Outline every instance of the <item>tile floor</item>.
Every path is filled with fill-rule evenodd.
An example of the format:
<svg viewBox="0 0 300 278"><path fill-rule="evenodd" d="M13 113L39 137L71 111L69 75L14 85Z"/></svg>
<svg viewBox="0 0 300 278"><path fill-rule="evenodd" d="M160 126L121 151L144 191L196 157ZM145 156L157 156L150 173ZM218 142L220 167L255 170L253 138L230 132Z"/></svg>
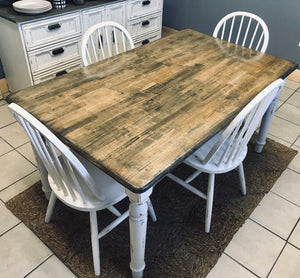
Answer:
<svg viewBox="0 0 300 278"><path fill-rule="evenodd" d="M282 175L251 216L236 234L215 266L206 278L235 278L248 277L293 278L300 277L300 151ZM3 204L8 200L40 179L29 141L8 110L5 100L0 100L0 233L0 277L18 278L23 277L33 278L38 277L75 277L73 273L18 219ZM280 102L269 132L271 138L290 147L300 150L300 77L299 82L288 80L280 98Z"/></svg>

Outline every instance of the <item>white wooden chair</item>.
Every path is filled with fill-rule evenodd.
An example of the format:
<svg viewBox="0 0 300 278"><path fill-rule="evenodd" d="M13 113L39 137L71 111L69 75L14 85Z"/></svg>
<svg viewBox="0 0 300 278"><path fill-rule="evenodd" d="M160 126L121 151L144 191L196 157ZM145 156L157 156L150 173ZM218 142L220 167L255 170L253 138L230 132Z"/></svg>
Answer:
<svg viewBox="0 0 300 278"><path fill-rule="evenodd" d="M110 21L106 21L92 26L86 31L82 38L81 49L81 53L82 59L84 66L86 66L101 60L111 57L120 53L125 52L134 48L134 44L132 39L129 33L123 26L118 23Z"/></svg>
<svg viewBox="0 0 300 278"><path fill-rule="evenodd" d="M170 172L167 176L176 182L200 197L206 199L206 207L205 230L208 234L210 230L214 189L215 174L225 173L238 168L240 179L242 195L246 195L246 186L242 161L246 158L247 150L247 145L254 132L258 126L266 110L284 85L283 79L279 79L267 87L248 103L242 110L225 129L219 132L204 144L183 162L196 170L194 173L185 180L179 178ZM205 194L189 184L202 172L209 173L209 177L207 194Z"/></svg>
<svg viewBox="0 0 300 278"><path fill-rule="evenodd" d="M72 151L65 145L47 128L43 124L17 104L13 103L8 106L19 123L22 125L30 139L32 145L48 172L48 178L50 186L52 190L46 214L45 220L48 224L51 218L57 198L68 206L77 210L89 212L90 216L91 238L94 268L96 275L100 275L100 260L99 239L105 235L129 216L129 209L122 214L113 206L126 197L125 191L124 187L91 163L79 155ZM100 232L98 231L97 218L97 211L107 209L111 211L117 218ZM149 213L155 222L156 217L151 203L149 199L148 206Z"/></svg>
<svg viewBox="0 0 300 278"><path fill-rule="evenodd" d="M238 11L229 14L223 17L216 26L213 33L213 36L220 39L237 44L265 53L268 46L269 40L269 33L268 28L265 22L258 16L248 12Z"/></svg>

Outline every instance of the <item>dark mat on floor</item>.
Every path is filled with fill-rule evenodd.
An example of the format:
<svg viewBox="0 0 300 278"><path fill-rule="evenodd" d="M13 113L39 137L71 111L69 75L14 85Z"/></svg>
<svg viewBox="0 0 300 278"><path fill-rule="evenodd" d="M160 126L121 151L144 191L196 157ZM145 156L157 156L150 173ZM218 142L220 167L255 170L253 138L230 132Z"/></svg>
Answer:
<svg viewBox="0 0 300 278"><path fill-rule="evenodd" d="M297 152L268 139L262 154L255 154L253 140L249 145L249 151L244 164L247 187L247 196L242 196L239 189L238 173L234 171L226 174L216 176L216 183L211 232L207 235L204 230L205 201L184 189L167 178L161 181L155 188L151 197L157 216L158 220L155 224L149 218L147 231L146 254L146 268L144 272L144 277L158 278L169 277L175 278L192 277L205 277L216 262L236 232L240 228L263 197L272 187L277 179L286 168ZM41 184L37 183L24 192L5 203L9 209L21 220L79 277L94 277L90 241L89 218L88 213L78 212L57 203L51 223L45 225L44 220L47 204L41 189ZM131 273L129 269L130 254L129 247L129 232L128 221L126 221L100 240L101 264L101 277L117 278L122 277L130 277ZM104 211L98 214L100 228L113 219L110 212ZM207 183L207 176L203 173L194 182L205 190ZM180 165L175 171L177 175L186 176L192 170L186 166ZM125 200L117 207L124 211L128 206L128 201Z"/></svg>

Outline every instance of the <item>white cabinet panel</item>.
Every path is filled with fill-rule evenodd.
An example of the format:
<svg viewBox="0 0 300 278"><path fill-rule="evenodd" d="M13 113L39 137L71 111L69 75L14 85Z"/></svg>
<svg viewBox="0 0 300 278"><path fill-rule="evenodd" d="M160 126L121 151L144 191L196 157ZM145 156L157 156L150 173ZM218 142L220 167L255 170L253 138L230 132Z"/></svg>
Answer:
<svg viewBox="0 0 300 278"><path fill-rule="evenodd" d="M103 7L99 7L97 8L91 9L83 11L82 14L83 33L84 34L87 29L93 25L104 21L106 20L105 17L105 8Z"/></svg>
<svg viewBox="0 0 300 278"><path fill-rule="evenodd" d="M163 5L163 1L161 0L129 0L128 3L128 18L129 20L134 18L136 17L140 17L146 14L152 13L156 11L162 11Z"/></svg>
<svg viewBox="0 0 300 278"><path fill-rule="evenodd" d="M80 36L81 34L80 13L77 12L70 15L64 16L59 16L54 18L43 20L38 21L33 23L25 24L21 26L23 33L25 45L28 51L54 43L59 40L71 38L75 36Z"/></svg>
<svg viewBox="0 0 300 278"><path fill-rule="evenodd" d="M30 52L28 56L31 67L31 70L33 74L40 71L47 69L51 69L53 67L66 61L71 60L75 58L80 59L80 54L79 56L80 50L80 38L75 38L77 39L69 40L66 42L61 42L39 50Z"/></svg>

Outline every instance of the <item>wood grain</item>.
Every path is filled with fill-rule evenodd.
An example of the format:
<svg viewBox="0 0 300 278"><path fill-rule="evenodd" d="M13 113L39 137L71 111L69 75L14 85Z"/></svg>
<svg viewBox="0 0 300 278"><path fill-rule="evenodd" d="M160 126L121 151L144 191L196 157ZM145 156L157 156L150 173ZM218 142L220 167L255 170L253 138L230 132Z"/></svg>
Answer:
<svg viewBox="0 0 300 278"><path fill-rule="evenodd" d="M17 103L26 109L39 119L67 144L133 191L142 192L151 186L173 167L179 163L189 154L224 126L256 95L269 84L279 78L284 78L297 67L296 63L227 43L192 30L183 30L157 41L41 84L10 95L8 101Z"/></svg>

